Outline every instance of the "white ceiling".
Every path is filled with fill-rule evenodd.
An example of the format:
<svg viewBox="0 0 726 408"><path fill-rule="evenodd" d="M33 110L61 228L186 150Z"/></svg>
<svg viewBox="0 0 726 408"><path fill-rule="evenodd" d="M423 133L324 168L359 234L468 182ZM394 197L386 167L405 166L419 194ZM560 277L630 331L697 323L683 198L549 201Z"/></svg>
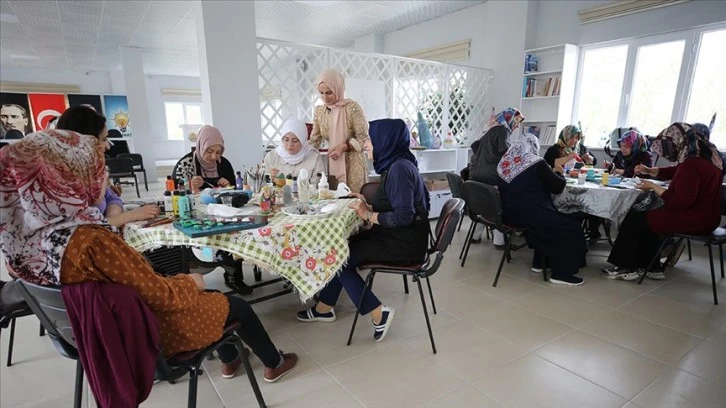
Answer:
<svg viewBox="0 0 726 408"><path fill-rule="evenodd" d="M145 72L151 74L199 76L195 19L195 1L168 1L164 0L144 1L54 1L0 0L0 66L32 66L92 70L112 70L121 68L119 47L129 46L143 48ZM255 2L256 30L259 37L345 48L352 45L356 39L373 33L385 34L468 7L484 1L259 1Z"/></svg>

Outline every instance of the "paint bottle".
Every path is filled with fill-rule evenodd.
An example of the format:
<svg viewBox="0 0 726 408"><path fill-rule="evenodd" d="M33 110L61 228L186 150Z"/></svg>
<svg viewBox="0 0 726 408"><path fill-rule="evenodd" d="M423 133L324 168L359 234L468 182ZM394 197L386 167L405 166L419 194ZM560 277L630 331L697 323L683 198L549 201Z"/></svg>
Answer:
<svg viewBox="0 0 726 408"><path fill-rule="evenodd" d="M602 176L602 185L604 186L608 186L609 184L609 173L606 171L605 171Z"/></svg>
<svg viewBox="0 0 726 408"><path fill-rule="evenodd" d="M186 194L189 204L189 209L190 213L193 213L196 209L195 197L192 191L187 189Z"/></svg>
<svg viewBox="0 0 726 408"><path fill-rule="evenodd" d="M235 186L236 190L243 190L243 179L240 171L237 171L236 176L235 182Z"/></svg>
<svg viewBox="0 0 726 408"><path fill-rule="evenodd" d="M298 177L293 177L292 190L293 194L298 194Z"/></svg>
<svg viewBox="0 0 726 408"><path fill-rule="evenodd" d="M179 192L178 207L178 214L180 218L184 218L190 216L190 206L189 199L184 191Z"/></svg>
<svg viewBox="0 0 726 408"><path fill-rule="evenodd" d="M175 216L179 216L179 201L180 195L178 189L173 192L172 202L173 214Z"/></svg>
<svg viewBox="0 0 726 408"><path fill-rule="evenodd" d="M173 205L172 192L170 191L165 191L164 194L164 212L169 213L173 213Z"/></svg>
<svg viewBox="0 0 726 408"><path fill-rule="evenodd" d="M171 175L168 175L167 177L165 187L166 185L166 191L172 191L175 189L175 185L174 180L173 180Z"/></svg>
<svg viewBox="0 0 726 408"><path fill-rule="evenodd" d="M318 198L322 200L327 198L328 194L329 186L325 172L321 174L320 180L318 184Z"/></svg>

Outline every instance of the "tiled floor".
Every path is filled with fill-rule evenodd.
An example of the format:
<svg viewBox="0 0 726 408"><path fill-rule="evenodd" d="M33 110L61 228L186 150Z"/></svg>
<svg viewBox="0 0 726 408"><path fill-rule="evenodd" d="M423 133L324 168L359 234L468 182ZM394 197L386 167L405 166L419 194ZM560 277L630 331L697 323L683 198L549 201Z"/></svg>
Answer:
<svg viewBox="0 0 726 408"><path fill-rule="evenodd" d="M404 295L400 277L377 276L374 290L383 301L399 309L388 337L380 344L372 340L372 329L363 319L351 346L345 346L354 308L343 294L337 323L300 324L293 315L302 305L294 294L254 306L278 347L300 354L300 366L277 384L260 384L269 407L500 407L723 407L726 400L726 305L713 306L705 249L694 246L694 260L688 263L686 254L664 282L645 281L643 285L607 280L598 275L607 254L607 244L592 249L588 267L580 272L586 283L580 287L556 287L543 282L540 275L529 272L530 250L514 252L512 263L507 265L497 288L491 286L501 253L486 243L473 245L465 268L459 267L457 257L465 235L466 223L455 239L439 272L432 279L438 314L431 317L439 354L432 354L416 288ZM47 338L37 336L38 323L33 317L18 320L13 368L4 367L8 335L2 335L0 406L18 408L71 406L74 363L57 355ZM206 364L228 407L256 407L246 378L222 379L218 360ZM187 383L157 384L143 407L185 407ZM211 407L219 405L205 375L199 385L199 407ZM221 273L207 275L216 287L222 287ZM720 295L726 303L726 280L719 280ZM263 372L259 359L252 360L259 381Z"/></svg>

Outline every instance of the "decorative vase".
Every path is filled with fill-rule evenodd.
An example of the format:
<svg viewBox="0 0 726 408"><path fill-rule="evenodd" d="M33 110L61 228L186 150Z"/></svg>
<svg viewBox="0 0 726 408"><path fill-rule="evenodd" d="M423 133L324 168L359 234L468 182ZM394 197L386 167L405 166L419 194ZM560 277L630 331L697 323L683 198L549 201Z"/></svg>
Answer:
<svg viewBox="0 0 726 408"><path fill-rule="evenodd" d="M418 112L418 120L417 125L419 136L419 141L420 145L427 148L431 148L434 141L428 123L424 120L422 112Z"/></svg>
<svg viewBox="0 0 726 408"><path fill-rule="evenodd" d="M451 131L449 131L443 142L443 147L446 149L452 149L456 147L456 141L453 136Z"/></svg>

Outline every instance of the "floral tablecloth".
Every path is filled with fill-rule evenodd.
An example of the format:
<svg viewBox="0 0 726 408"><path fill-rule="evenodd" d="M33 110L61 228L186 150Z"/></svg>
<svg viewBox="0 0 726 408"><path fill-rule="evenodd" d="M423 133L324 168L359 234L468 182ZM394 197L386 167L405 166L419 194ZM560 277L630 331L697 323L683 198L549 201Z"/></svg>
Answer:
<svg viewBox="0 0 726 408"><path fill-rule="evenodd" d="M127 224L123 235L127 243L138 251L142 252L165 246L179 246L210 247L232 253L270 273L281 275L290 281L297 289L303 302L310 298L327 284L346 261L349 255L348 238L359 229L361 222L353 210L347 208L348 200L332 200L338 207L334 213L320 217L294 217L280 212L270 219L266 227L198 238L191 238L176 229L170 224L149 228L142 228L139 223Z"/></svg>
<svg viewBox="0 0 726 408"><path fill-rule="evenodd" d="M561 194L553 195L553 201L558 210L566 214L583 213L611 220L614 226L618 227L623 222L629 210L644 211L661 206L663 201L654 193L635 189L604 187L595 183L587 182L583 185L574 185L569 183Z"/></svg>

